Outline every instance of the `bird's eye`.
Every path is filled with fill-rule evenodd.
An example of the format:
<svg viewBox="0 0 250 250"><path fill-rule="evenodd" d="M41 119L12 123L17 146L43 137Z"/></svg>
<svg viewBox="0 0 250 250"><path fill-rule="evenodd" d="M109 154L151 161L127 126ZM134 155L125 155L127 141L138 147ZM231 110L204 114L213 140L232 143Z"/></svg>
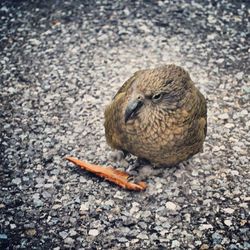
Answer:
<svg viewBox="0 0 250 250"><path fill-rule="evenodd" d="M160 100L162 97L162 93L157 93L159 94L156 94L152 96L152 100L156 102Z"/></svg>

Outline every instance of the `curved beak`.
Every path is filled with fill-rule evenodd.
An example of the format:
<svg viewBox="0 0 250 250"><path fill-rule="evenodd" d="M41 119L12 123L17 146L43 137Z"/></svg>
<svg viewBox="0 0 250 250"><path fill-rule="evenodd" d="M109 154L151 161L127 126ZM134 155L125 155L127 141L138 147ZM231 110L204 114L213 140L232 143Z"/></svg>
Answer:
<svg viewBox="0 0 250 250"><path fill-rule="evenodd" d="M127 123L127 121L134 118L137 112L143 105L143 101L141 100L135 99L137 100L134 100L128 103L127 107L125 111L125 123Z"/></svg>

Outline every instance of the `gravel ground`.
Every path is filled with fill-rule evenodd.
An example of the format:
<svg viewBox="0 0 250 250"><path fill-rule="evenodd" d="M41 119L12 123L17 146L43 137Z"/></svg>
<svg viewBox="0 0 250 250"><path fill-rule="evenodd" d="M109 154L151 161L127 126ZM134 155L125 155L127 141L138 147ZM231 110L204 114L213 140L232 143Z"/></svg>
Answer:
<svg viewBox="0 0 250 250"><path fill-rule="evenodd" d="M0 127L0 249L203 249L250 249L249 214L250 188L249 161L249 131L250 123L249 44L247 40L249 1L205 1L201 0L183 1L112 1L53 1L0 1L0 70ZM90 162L108 165L113 163L109 159L110 148L106 145L103 124L103 110L121 84L137 69L160 66L167 63L174 63L182 66L190 72L191 76L208 100L208 133L203 154L194 156L187 167L176 167L163 170L163 175L148 179L149 187L145 192L139 193L126 191L95 176L85 173L62 158L69 154Z"/></svg>

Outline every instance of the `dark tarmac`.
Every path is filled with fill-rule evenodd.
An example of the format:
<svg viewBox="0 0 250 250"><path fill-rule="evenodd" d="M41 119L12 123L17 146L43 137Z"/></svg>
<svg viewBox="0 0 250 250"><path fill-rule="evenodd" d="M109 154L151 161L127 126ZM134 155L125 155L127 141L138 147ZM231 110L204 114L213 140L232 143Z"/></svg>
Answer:
<svg viewBox="0 0 250 250"><path fill-rule="evenodd" d="M0 249L7 249L217 249L250 249L249 214L250 188L249 162L250 92L249 71L249 1L135 1L71 1L1 1L0 6L0 182ZM139 193L126 191L97 177L86 173L64 160L68 154L95 163L116 166L109 159L110 150L105 141L103 124L104 120L103 113L104 109L123 82L136 70L170 63L175 63L188 70L193 80L208 100L208 134L204 148L204 152L192 158L188 166L184 168L179 166L164 170L162 175L148 179L149 188L145 192Z"/></svg>

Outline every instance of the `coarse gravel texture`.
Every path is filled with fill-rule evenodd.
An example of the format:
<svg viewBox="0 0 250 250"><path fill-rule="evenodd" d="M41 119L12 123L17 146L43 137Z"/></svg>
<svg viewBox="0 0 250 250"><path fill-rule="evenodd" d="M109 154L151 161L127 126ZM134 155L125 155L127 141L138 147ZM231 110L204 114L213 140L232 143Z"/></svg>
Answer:
<svg viewBox="0 0 250 250"><path fill-rule="evenodd" d="M250 249L249 214L250 189L249 159L250 95L249 72L249 2L232 0L149 1L47 1L1 1L0 6L0 172L0 249L222 249ZM203 153L195 156L186 167L179 166L163 170L162 175L148 179L149 188L144 192L129 192L81 170L64 160L65 156L70 155L95 163L106 165L113 164L109 159L110 148L105 144L103 110L123 82L138 69L157 66L169 63L181 65L190 72L192 78L208 100L208 133Z"/></svg>

